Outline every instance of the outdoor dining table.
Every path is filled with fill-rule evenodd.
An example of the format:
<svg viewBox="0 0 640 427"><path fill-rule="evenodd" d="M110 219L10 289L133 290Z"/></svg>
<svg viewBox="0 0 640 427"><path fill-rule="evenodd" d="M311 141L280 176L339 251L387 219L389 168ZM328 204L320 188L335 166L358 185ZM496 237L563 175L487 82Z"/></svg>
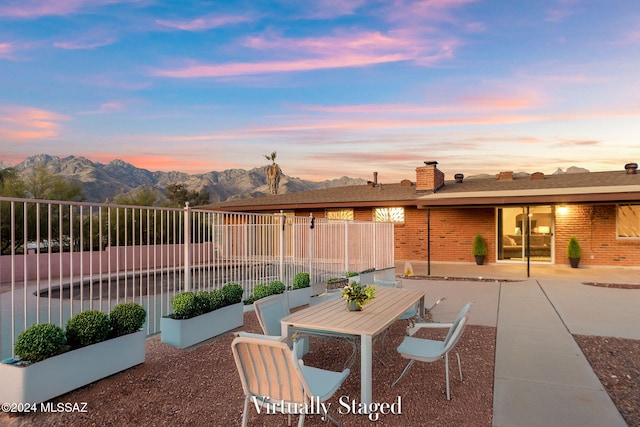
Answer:
<svg viewBox="0 0 640 427"><path fill-rule="evenodd" d="M362 311L348 311L345 300L341 298L333 298L314 306L303 309L281 319L282 336L289 336L289 328L297 328L319 330L361 336L361 403L368 407L372 402L372 376L373 338L381 333L409 309L417 303L419 304L419 313L424 313L424 291L412 289L381 287L377 287L375 298L364 306Z"/></svg>

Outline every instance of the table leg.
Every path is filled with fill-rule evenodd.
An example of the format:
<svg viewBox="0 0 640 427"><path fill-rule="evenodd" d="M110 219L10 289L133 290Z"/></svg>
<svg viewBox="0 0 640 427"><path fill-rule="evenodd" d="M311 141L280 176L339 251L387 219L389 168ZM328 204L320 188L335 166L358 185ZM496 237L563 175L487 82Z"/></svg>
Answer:
<svg viewBox="0 0 640 427"><path fill-rule="evenodd" d="M372 370L373 348L372 342L374 338L370 335L362 335L361 338L361 402L369 407L372 402Z"/></svg>

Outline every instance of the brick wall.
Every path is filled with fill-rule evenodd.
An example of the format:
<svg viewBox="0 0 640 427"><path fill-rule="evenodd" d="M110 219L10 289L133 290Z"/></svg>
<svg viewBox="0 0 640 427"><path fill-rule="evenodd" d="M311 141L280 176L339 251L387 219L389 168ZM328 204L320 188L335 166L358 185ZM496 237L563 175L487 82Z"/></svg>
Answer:
<svg viewBox="0 0 640 427"><path fill-rule="evenodd" d="M432 209L430 221L431 227L431 261L475 262L472 252L475 235L479 233L484 237L487 244L488 254L485 262L495 262L495 212L493 208L471 209L459 208L455 209ZM427 210L420 210L413 208L405 208L405 224L396 226L395 231L396 244L395 249L396 259L427 260Z"/></svg>
<svg viewBox="0 0 640 427"><path fill-rule="evenodd" d="M580 265L605 265L640 266L640 240L621 240L616 238L616 205L570 205L566 214L555 213L555 264L569 264L566 254L566 246L570 236L575 234L583 250ZM475 262L472 253L473 241L476 234L480 233L485 239L488 248L487 263L495 262L496 245L495 208L431 208L431 260L451 262ZM427 210L408 207L405 210L405 224L395 225L395 256L397 260L427 260ZM372 221L372 208L354 208L354 216L356 220ZM314 211L314 217L324 217L324 211ZM307 216L310 211L296 211L296 215Z"/></svg>
<svg viewBox="0 0 640 427"><path fill-rule="evenodd" d="M566 214L556 213L555 226L556 264L569 264L566 254L566 248L569 237L575 235L581 246L582 254L580 265L607 265L640 266L640 240L625 240L616 238L616 205L570 205Z"/></svg>

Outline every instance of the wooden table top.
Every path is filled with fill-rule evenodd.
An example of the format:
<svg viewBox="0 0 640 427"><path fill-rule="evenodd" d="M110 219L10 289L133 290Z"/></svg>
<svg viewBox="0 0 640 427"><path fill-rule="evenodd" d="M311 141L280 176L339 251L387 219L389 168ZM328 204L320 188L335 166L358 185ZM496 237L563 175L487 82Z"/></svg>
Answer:
<svg viewBox="0 0 640 427"><path fill-rule="evenodd" d="M374 336L382 332L407 310L424 297L424 291L412 289L377 287L375 298L364 306L362 311L348 311L346 301L341 297L332 299L296 312L282 319L282 323L297 328L320 329L333 332L356 335L365 335Z"/></svg>

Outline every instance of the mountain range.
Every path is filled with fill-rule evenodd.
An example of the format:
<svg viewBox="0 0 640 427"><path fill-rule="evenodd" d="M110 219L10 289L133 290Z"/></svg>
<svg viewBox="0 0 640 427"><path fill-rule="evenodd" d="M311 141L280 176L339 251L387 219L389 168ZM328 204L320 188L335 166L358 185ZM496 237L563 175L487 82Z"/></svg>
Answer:
<svg viewBox="0 0 640 427"><path fill-rule="evenodd" d="M105 164L93 162L83 157L70 156L62 158L45 154L39 154L27 158L14 167L24 175L28 174L34 167L44 164L54 173L81 184L83 188L86 202L111 202L115 196L128 194L141 187L154 190L163 195L168 184L183 184L187 190L199 192L203 190L209 193L211 203L233 199L269 195L269 190L265 173L265 167L260 167L249 170L239 169L230 169L219 172L213 171L201 174L190 174L174 171L149 171L117 159ZM286 193L361 184L367 184L365 179L345 177L317 182L288 176L283 174L280 180L279 193Z"/></svg>

